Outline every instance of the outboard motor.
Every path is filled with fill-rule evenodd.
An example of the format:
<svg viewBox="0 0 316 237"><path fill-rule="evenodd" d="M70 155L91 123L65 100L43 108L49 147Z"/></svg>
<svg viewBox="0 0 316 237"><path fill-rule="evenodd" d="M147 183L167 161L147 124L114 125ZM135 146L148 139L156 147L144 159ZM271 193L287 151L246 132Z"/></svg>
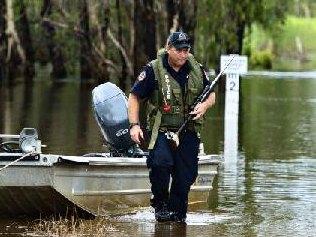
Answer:
<svg viewBox="0 0 316 237"><path fill-rule="evenodd" d="M113 83L108 82L98 86L93 89L92 94L93 108L95 113L95 117L103 135L106 141L110 146L116 153L117 156L119 154L131 156L136 154L140 155L139 153L143 154L143 153L130 138L128 117L127 98L123 91Z"/></svg>

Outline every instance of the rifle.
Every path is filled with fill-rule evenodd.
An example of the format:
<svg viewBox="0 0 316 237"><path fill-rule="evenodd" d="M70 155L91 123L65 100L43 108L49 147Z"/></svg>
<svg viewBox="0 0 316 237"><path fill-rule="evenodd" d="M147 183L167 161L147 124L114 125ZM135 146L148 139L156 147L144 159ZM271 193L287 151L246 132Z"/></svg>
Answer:
<svg viewBox="0 0 316 237"><path fill-rule="evenodd" d="M178 147L179 143L179 136L180 132L184 129L188 122L192 119L194 115L192 114L191 113L197 105L205 101L208 97L211 92L217 84L220 78L224 72L232 62L236 55L232 55L232 57L225 66L219 73L211 83L211 84L206 86L203 91L197 98L194 102L190 107L190 112L189 114L178 130L175 132L170 132L170 131L166 133L167 139L169 139L173 144L173 146Z"/></svg>

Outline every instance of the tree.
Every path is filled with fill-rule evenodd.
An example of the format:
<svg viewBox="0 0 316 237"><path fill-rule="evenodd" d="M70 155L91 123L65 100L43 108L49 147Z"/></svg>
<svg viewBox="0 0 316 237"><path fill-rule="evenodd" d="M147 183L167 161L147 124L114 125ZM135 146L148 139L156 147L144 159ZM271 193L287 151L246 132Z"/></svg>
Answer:
<svg viewBox="0 0 316 237"><path fill-rule="evenodd" d="M9 83L9 84L13 83L13 79L18 75L19 70L25 63L26 59L26 55L24 50L21 44L21 41L17 32L16 28L15 19L15 15L13 3L13 0L6 0L6 29L5 33L7 38L7 51L6 58L7 76ZM18 65L19 67L16 66Z"/></svg>
<svg viewBox="0 0 316 237"><path fill-rule="evenodd" d="M80 43L80 76L81 80L87 79L91 78L91 55L92 49L90 35L89 13L88 4L87 0L81 0L79 6L79 19L80 31L78 32Z"/></svg>
<svg viewBox="0 0 316 237"><path fill-rule="evenodd" d="M198 12L198 21L197 30L199 33L196 38L199 40L198 51L197 51L205 63L213 66L218 65L218 61L221 54L237 53L241 55L243 48L244 40L246 32L251 32L251 26L255 23L260 25L267 29L272 28L283 22L293 0L282 0L278 1L268 0L260 0L256 1L246 0L204 0L199 1Z"/></svg>
<svg viewBox="0 0 316 237"><path fill-rule="evenodd" d="M107 45L106 47L107 37L107 32L109 28L110 22L110 7L109 0L104 0L103 3L103 24L101 28L101 41L100 48L104 55L106 55ZM102 79L108 81L109 79L109 72L108 67L110 66L106 63L101 63L102 70L103 72L102 74L104 78ZM101 78L97 81L101 82Z"/></svg>
<svg viewBox="0 0 316 237"><path fill-rule="evenodd" d="M44 41L48 50L51 63L52 63L52 74L53 78L57 79L58 78L63 78L67 77L67 73L65 65L65 60L62 51L61 47L56 42L54 37L56 33L56 25L52 23L52 22L49 17L52 13L52 10L53 4L51 0L43 0L43 3L41 11L42 22L42 26L44 30Z"/></svg>
<svg viewBox="0 0 316 237"><path fill-rule="evenodd" d="M139 72L142 66L146 64L150 60L156 59L156 24L154 6L154 1L150 0L146 1L136 0L134 3L134 23L135 33L134 56L134 73L136 76Z"/></svg>
<svg viewBox="0 0 316 237"><path fill-rule="evenodd" d="M167 1L166 2L166 7L168 15L167 19L168 23L168 29L170 33L176 31L182 31L186 33L190 36L191 40L192 50L194 47L195 30L197 21L196 17L198 4L198 1L194 0L169 0Z"/></svg>
<svg viewBox="0 0 316 237"><path fill-rule="evenodd" d="M196 27L197 20L196 18L198 2L197 0L180 0L179 9L179 23L178 30L182 30L188 34L191 38L191 45L193 51L194 49L195 29Z"/></svg>
<svg viewBox="0 0 316 237"><path fill-rule="evenodd" d="M255 1L247 0L175 0L159 1L149 0L145 1L95 0L66 1L46 0L41 1L29 0L16 1L12 0L0 0L0 72L1 78L7 77L14 78L23 73L30 77L34 74L34 62L39 62L41 66L47 64L52 65L52 78L63 78L69 75L85 78L95 78L99 83L116 78L120 87L124 90L129 88L130 79L139 73L142 66L156 57L157 48L163 47L167 36L173 31L181 30L189 34L197 57L204 65L216 67L219 63L220 54L237 53L242 53L245 39L253 23L259 24L265 28L272 28L283 21L293 1L301 3L296 7L292 7L292 13L296 9L310 9L311 16L315 5L311 0L259 0Z"/></svg>
<svg viewBox="0 0 316 237"><path fill-rule="evenodd" d="M127 78L128 76L127 65L124 59L124 56L121 50L120 52L119 52L122 64L121 67L121 74L119 77L119 86L124 92L127 88ZM120 4L120 0L116 0L116 5L117 19L118 37L118 41L120 45L123 45L123 31L122 12Z"/></svg>
<svg viewBox="0 0 316 237"><path fill-rule="evenodd" d="M255 23L260 25L267 29L272 28L283 22L293 0L282 0L278 1L268 0L260 0L256 1L246 0L204 0L199 1L198 12L198 19L197 30L200 34L197 34L198 48L197 53L198 55L206 65L212 65L218 73L219 69L220 54L232 54L230 53L242 54L243 50L244 40L247 32L251 34L251 26ZM220 83L221 90L224 90L224 79Z"/></svg>
<svg viewBox="0 0 316 237"><path fill-rule="evenodd" d="M20 16L17 21L17 29L20 37L21 45L22 46L25 53L25 59L23 72L25 81L26 83L31 82L35 74L35 57L34 52L33 43L30 31L29 21L27 13L26 4L25 6L24 0L20 0L18 5L19 11L19 16Z"/></svg>
<svg viewBox="0 0 316 237"><path fill-rule="evenodd" d="M176 31L179 25L179 13L178 9L179 5L179 1L175 0L168 0L166 1L167 19L167 27L170 34L171 32L169 31Z"/></svg>
<svg viewBox="0 0 316 237"><path fill-rule="evenodd" d="M7 38L5 33L6 27L6 22L5 18L6 12L6 1L4 0L0 0L0 84L6 77L6 62L7 44Z"/></svg>

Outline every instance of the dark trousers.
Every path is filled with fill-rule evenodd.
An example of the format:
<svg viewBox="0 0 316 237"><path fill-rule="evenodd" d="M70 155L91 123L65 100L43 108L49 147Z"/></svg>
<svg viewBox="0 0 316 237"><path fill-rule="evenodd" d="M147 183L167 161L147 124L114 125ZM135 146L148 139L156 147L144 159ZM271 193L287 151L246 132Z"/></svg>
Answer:
<svg viewBox="0 0 316 237"><path fill-rule="evenodd" d="M179 146L175 149L170 146L169 142L164 133L160 132L156 141L154 149L149 152L149 156L147 160L147 165L149 169L149 177L152 185L151 189L153 194L152 205L157 211L165 202L168 206L170 211L175 212L179 218L186 218L188 202L188 195L190 190L190 186L194 183L198 173L198 153L200 140L195 132L189 131L181 133ZM169 190L170 177L172 177L172 181L169 193Z"/></svg>

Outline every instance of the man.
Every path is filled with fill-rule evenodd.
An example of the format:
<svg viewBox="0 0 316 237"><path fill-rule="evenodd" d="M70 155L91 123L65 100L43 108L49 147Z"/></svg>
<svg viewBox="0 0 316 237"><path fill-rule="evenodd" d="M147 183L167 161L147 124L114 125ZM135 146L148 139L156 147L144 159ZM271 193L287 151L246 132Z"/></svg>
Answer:
<svg viewBox="0 0 316 237"><path fill-rule="evenodd" d="M197 105L191 113L194 117L180 134L179 138L180 142L178 147L174 147L168 138L168 133L177 131L189 113L189 108L196 98L210 82L201 66L190 53L190 45L188 37L184 32L174 32L168 37L165 49L158 51L157 59L150 62L139 75L130 93L128 103L128 108L130 127L130 133L132 140L139 144L144 140L144 134L139 123L139 116L140 100L147 100L147 122L148 130L151 131L151 138L149 144L149 155L147 163L153 196L151 203L155 210L155 217L157 221L173 221L184 222L186 218L189 191L197 176L198 168L198 153L200 140L199 135L203 115L215 102L215 94L213 91L204 102ZM170 177L172 177L172 182L169 190Z"/></svg>

